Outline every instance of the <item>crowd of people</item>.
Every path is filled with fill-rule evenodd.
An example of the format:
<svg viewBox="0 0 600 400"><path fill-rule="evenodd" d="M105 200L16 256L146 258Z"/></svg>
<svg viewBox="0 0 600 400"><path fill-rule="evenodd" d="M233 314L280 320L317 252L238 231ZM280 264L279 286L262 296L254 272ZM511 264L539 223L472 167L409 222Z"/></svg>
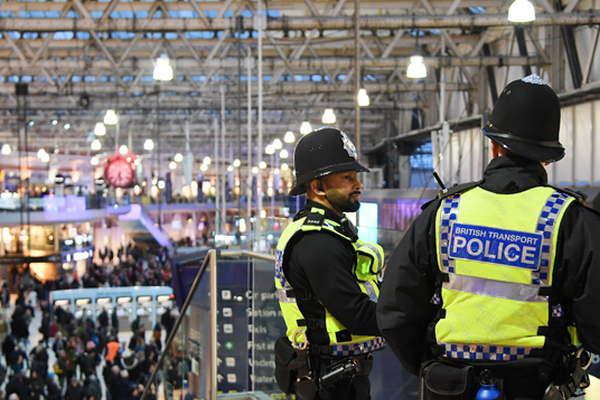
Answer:
<svg viewBox="0 0 600 400"><path fill-rule="evenodd" d="M111 399L134 400L140 398L150 374L156 367L165 336L162 331L170 332L175 321L176 311L168 308L154 327L145 326L139 317L125 327L115 308L102 310L95 319L85 315L79 317L60 307L52 307L48 300L50 291L56 289L105 286L170 285L171 269L166 252L161 251L151 256L132 246L118 256L119 262L100 256L103 263L90 265L80 279L75 272L65 274L58 281L42 283L33 278L28 269L22 269L13 280L17 285L13 292L17 295L13 305L10 301L9 288L5 281L1 287L2 314L0 320L0 336L3 361L0 366L0 400L38 400L43 399L88 400ZM147 399L155 399L158 385L161 381L167 390L182 387L184 358L174 348L173 355L160 371L157 382L151 389ZM36 313L40 316L34 324Z"/></svg>

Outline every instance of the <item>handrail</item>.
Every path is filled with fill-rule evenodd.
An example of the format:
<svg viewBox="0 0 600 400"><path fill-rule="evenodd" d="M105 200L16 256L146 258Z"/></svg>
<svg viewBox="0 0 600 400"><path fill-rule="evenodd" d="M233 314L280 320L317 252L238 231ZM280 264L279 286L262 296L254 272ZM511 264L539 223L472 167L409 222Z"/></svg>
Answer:
<svg viewBox="0 0 600 400"><path fill-rule="evenodd" d="M254 258L266 261L275 261L275 256L265 254L246 250L225 250L220 252L219 256L226 258L234 258L242 256L246 256L252 258Z"/></svg>
<svg viewBox="0 0 600 400"><path fill-rule="evenodd" d="M152 384L155 380L159 369L163 362L166 355L170 350L170 348L189 306L197 288L209 264L210 259L215 257L214 250L211 250L204 258L197 274L191 286L187 296L183 304L179 315L166 341L164 349L161 353L158 362L146 384L140 400L145 400Z"/></svg>

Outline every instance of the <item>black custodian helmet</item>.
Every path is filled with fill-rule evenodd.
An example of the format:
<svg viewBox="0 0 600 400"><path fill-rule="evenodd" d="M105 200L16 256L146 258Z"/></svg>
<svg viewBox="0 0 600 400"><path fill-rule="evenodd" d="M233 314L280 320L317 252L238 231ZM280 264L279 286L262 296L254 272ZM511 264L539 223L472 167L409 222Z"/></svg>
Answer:
<svg viewBox="0 0 600 400"><path fill-rule="evenodd" d="M324 127L313 131L300 139L296 145L294 152L294 162L296 181L295 185L290 192L290 195L298 195L303 194L306 190L306 184L313 179L337 172L353 171L362 172L368 172L369 169L360 164L356 159L357 155L355 146L344 132L338 129L329 127Z"/></svg>
<svg viewBox="0 0 600 400"><path fill-rule="evenodd" d="M565 149L559 141L560 117L560 105L557 95L548 84L536 75L530 75L524 78L510 82L505 88L499 97L494 107L488 123L482 130L484 134L513 153L526 158L537 161L558 161L564 157Z"/></svg>

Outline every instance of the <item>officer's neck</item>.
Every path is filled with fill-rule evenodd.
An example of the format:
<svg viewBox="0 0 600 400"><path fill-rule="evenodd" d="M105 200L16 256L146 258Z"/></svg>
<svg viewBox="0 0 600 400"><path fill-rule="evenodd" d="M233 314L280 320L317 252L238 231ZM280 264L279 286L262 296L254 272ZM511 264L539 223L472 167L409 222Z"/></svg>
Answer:
<svg viewBox="0 0 600 400"><path fill-rule="evenodd" d="M326 197L322 196L313 196L309 195L308 198L309 200L322 206L329 210L339 217L342 218L345 216L342 211L339 210L332 205Z"/></svg>

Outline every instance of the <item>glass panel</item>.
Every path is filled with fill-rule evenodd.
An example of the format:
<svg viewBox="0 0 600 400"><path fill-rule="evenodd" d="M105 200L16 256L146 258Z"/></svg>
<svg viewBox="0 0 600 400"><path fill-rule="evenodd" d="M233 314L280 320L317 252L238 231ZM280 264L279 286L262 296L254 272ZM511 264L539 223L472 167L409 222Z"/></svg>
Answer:
<svg viewBox="0 0 600 400"><path fill-rule="evenodd" d="M250 387L248 356L249 352L248 343L249 339L248 312L249 306L247 296L250 287L249 283L251 278L251 266L247 260L228 260L218 259L217 294L217 323L218 357L221 361L217 368L218 376L223 377L218 383L218 391L223 393L242 392L248 391Z"/></svg>
<svg viewBox="0 0 600 400"><path fill-rule="evenodd" d="M250 388L254 391L260 391L270 394L281 393L274 378L275 372L274 344L277 339L285 334L285 327L277 299L275 295L274 280L274 261L267 261L254 259L252 263L253 268L251 306L252 311L250 320L253 334L250 339L253 344L250 354L254 368L252 369L254 387Z"/></svg>
<svg viewBox="0 0 600 400"><path fill-rule="evenodd" d="M284 334L285 328L274 291L273 274L273 261L245 257L219 259L217 265L217 290L214 298L211 291L209 267L192 295L189 307L159 369L160 394L157 398L180 399L188 395L192 398L208 400L212 389L211 384L212 341L211 318L211 300L216 298L217 342L217 380L218 399L282 399L287 397L279 391L274 378L274 341ZM374 366L371 375L371 395L374 400L416 398L417 382L415 378L406 373L390 350L386 349L374 354ZM183 299L187 296L200 265L200 260L178 268L184 287L180 294ZM151 385L151 393L157 394L156 385Z"/></svg>
<svg viewBox="0 0 600 400"><path fill-rule="evenodd" d="M185 365L186 369L186 382L182 382L182 386L187 386L189 391L197 398L204 400L210 398L211 384L210 378L211 374L211 340L213 333L211 330L211 323L210 302L211 298L210 277L211 272L210 265L199 284L197 289L193 295L185 320L186 329L181 329L182 333L181 339L186 334L187 339L184 343L184 352L187 358Z"/></svg>

